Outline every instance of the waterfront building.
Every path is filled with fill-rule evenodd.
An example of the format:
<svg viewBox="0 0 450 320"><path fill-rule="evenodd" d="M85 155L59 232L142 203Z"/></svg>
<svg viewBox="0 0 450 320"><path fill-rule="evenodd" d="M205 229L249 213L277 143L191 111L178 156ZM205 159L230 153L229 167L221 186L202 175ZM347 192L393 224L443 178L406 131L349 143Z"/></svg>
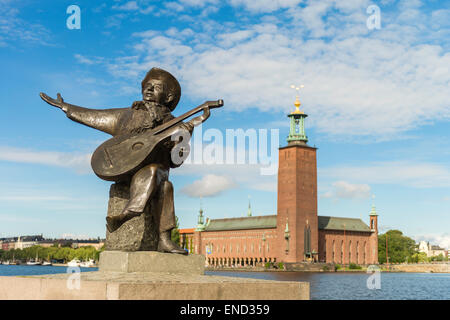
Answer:
<svg viewBox="0 0 450 320"><path fill-rule="evenodd" d="M434 257L438 256L442 254L443 257L447 257L448 253L448 251L441 247L437 245L430 245L430 243L425 241L420 241L419 244L419 252L421 252L426 253L427 257Z"/></svg>
<svg viewBox="0 0 450 320"><path fill-rule="evenodd" d="M206 255L206 264L213 266L255 266L270 262L296 263L303 262L321 262L346 264L353 263L366 265L378 263L378 215L374 205L369 214L369 226L360 219L323 216L318 216L317 207L317 167L316 154L317 148L309 146L304 123L307 116L300 108L300 102L297 95L295 103L295 110L289 114L290 128L287 145L279 148L278 188L277 193L277 211L276 215L252 216L250 204L246 217L208 220L203 224L203 210L200 210L197 228L180 230L180 244L192 253L202 254Z"/></svg>
<svg viewBox="0 0 450 320"><path fill-rule="evenodd" d="M23 249L31 247L37 245L44 247L50 247L56 245L59 247L69 245L74 248L84 247L89 246L95 247L96 250L100 250L105 243L105 239L82 239L84 240L76 239L46 239L41 235L32 235L28 236L23 236L4 238L0 239L1 249L7 251L13 249Z"/></svg>

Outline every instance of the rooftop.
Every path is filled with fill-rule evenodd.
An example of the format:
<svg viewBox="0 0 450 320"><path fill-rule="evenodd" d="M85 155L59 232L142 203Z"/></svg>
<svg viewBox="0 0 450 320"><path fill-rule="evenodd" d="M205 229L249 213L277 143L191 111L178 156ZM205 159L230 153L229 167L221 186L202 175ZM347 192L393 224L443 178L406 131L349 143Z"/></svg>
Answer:
<svg viewBox="0 0 450 320"><path fill-rule="evenodd" d="M263 229L276 228L277 224L277 215L266 215L264 216L258 216L244 217L220 219L212 219L206 227L205 231L217 231L236 230L259 229ZM370 227L360 219L356 218L344 218L340 217L318 216L318 228L321 230L341 230L363 232L371 232ZM181 229L179 233L193 233L195 229Z"/></svg>
<svg viewBox="0 0 450 320"><path fill-rule="evenodd" d="M205 231L213 231L232 230L253 229L257 229L276 228L276 215L267 215L265 216L255 216L232 218L220 219L216 219L210 220L209 224L207 224Z"/></svg>

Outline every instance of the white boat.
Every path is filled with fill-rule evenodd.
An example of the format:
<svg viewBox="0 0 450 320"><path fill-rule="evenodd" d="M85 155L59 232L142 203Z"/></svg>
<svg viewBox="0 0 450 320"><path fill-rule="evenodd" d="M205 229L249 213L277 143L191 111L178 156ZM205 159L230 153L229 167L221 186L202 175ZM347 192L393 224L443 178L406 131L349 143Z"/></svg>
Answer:
<svg viewBox="0 0 450 320"><path fill-rule="evenodd" d="M5 261L1 263L4 265L10 265L10 261Z"/></svg>
<svg viewBox="0 0 450 320"><path fill-rule="evenodd" d="M41 263L38 258L38 252L36 252L36 256L35 260L31 260L26 263L28 265L41 265Z"/></svg>
<svg viewBox="0 0 450 320"><path fill-rule="evenodd" d="M94 267L95 265L95 263L93 259L91 259L88 261L81 262L80 267Z"/></svg>
<svg viewBox="0 0 450 320"><path fill-rule="evenodd" d="M67 265L71 267L79 267L81 263L80 260L76 259L71 260L70 263L69 261Z"/></svg>
<svg viewBox="0 0 450 320"><path fill-rule="evenodd" d="M47 261L45 261L41 264L44 266L52 266L52 263Z"/></svg>

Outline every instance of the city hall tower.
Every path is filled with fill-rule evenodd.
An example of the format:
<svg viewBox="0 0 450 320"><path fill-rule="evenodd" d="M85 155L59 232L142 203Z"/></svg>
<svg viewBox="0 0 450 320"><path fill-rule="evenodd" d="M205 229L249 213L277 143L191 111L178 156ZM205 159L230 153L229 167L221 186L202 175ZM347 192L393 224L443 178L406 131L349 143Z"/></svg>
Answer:
<svg viewBox="0 0 450 320"><path fill-rule="evenodd" d="M308 139L305 132L305 119L308 115L299 109L301 104L297 95L295 103L295 110L288 114L290 121L290 130L287 139L287 146L279 147L278 192L277 217L277 236L280 261L287 262L310 261L316 261L318 257L318 224L317 201L317 177L316 148L308 145Z"/></svg>

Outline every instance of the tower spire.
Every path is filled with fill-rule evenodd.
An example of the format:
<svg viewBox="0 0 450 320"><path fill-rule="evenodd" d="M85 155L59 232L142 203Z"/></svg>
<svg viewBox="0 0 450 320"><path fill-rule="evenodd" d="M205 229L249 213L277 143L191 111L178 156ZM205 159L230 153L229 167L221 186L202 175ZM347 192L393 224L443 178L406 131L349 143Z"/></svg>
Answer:
<svg viewBox="0 0 450 320"><path fill-rule="evenodd" d="M372 208L371 206L370 216L378 216L377 211L376 213L376 208L374 203L375 195L372 195Z"/></svg>
<svg viewBox="0 0 450 320"><path fill-rule="evenodd" d="M252 215L250 200L250 194L248 197L248 207L247 216L249 217L253 216Z"/></svg>
<svg viewBox="0 0 450 320"><path fill-rule="evenodd" d="M198 224L195 230L196 231L204 231L205 229L205 225L204 225L202 203L202 198L200 198L200 207L198 219Z"/></svg>
<svg viewBox="0 0 450 320"><path fill-rule="evenodd" d="M304 112L300 110L301 102L300 102L298 93L300 89L304 87L304 85L296 86L291 84L291 88L297 90L296 99L294 103L295 107L295 110L291 112L288 116L290 119L290 130L289 135L287 139L288 145L297 144L305 144L308 140L305 132L304 119L308 116Z"/></svg>

